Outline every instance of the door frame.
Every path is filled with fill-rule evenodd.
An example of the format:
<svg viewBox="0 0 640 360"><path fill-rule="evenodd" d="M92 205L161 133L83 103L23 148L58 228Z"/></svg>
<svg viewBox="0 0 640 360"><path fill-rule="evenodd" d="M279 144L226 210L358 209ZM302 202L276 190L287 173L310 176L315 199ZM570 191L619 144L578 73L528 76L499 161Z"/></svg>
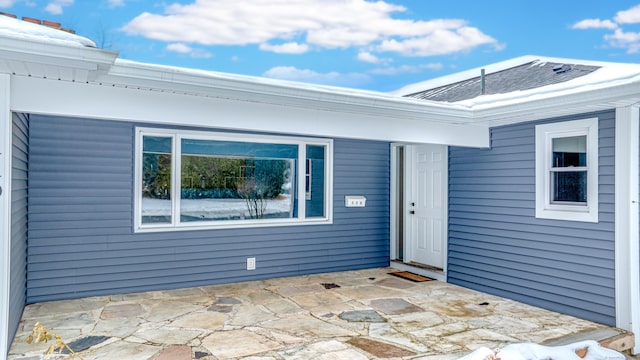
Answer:
<svg viewBox="0 0 640 360"><path fill-rule="evenodd" d="M409 259L410 247L404 240L405 250L402 262L398 256L398 247L400 242L398 238L398 230L402 225L404 234L408 234L410 225L408 203L404 195L411 191L411 177L413 166L411 152L411 146L420 144L400 143L391 143L390 148L390 266L404 271L409 271L438 280L446 282L447 275L448 253L448 237L444 240L443 247L443 266L442 271L437 271L414 266L403 260ZM448 234L448 195L444 205L444 223L445 225L444 234ZM398 184L399 174L399 161L404 161L404 184ZM399 147L404 147L404 159L398 159ZM402 203L403 215L404 222L400 224L399 208ZM448 193L448 180L443 183L443 192ZM448 173L448 161L445 161L445 173ZM445 145L441 145L445 147L445 154L448 154L448 149Z"/></svg>

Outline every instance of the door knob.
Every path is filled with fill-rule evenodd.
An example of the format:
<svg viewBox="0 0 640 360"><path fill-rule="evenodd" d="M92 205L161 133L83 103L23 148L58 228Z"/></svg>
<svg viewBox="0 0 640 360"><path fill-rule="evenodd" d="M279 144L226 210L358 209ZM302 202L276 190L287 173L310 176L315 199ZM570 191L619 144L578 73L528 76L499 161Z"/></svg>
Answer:
<svg viewBox="0 0 640 360"><path fill-rule="evenodd" d="M412 214L415 214L415 211L412 210L408 213Z"/></svg>

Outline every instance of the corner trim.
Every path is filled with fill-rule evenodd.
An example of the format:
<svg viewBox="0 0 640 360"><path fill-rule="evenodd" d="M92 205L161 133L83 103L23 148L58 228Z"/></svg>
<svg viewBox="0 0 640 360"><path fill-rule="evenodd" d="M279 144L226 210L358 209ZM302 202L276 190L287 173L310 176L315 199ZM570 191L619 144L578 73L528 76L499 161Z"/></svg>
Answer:
<svg viewBox="0 0 640 360"><path fill-rule="evenodd" d="M640 353L640 282L639 216L638 191L640 182L638 171L640 163L640 127L638 123L640 119L639 105L635 105L616 109L615 148L615 290L616 326L636 334L634 346L632 350L634 354Z"/></svg>
<svg viewBox="0 0 640 360"><path fill-rule="evenodd" d="M10 83L11 79L9 74L0 74L0 118L0 133L3 138L0 141L0 186L2 190L0 197L0 317L0 359L5 359L10 347L9 331L10 285L11 253L11 169L12 126L10 103Z"/></svg>

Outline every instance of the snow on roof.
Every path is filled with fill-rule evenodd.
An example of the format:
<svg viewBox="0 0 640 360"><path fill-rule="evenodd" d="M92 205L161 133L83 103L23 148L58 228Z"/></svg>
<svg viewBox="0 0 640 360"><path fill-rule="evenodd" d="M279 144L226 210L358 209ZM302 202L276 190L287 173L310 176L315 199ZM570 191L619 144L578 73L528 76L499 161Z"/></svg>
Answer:
<svg viewBox="0 0 640 360"><path fill-rule="evenodd" d="M41 42L52 43L64 46L83 47L96 47L96 44L90 39L64 31L16 19L6 16L0 16L0 36L5 36L13 38L32 40Z"/></svg>
<svg viewBox="0 0 640 360"><path fill-rule="evenodd" d="M276 86L319 91L323 91L327 93L348 93L353 95L370 96L378 96L389 97L387 93L375 91L326 85L286 80L255 76L229 73L168 65L146 63L119 58L115 60L115 64L132 69L137 68L137 69L192 76L196 77L225 80L271 86Z"/></svg>
<svg viewBox="0 0 640 360"><path fill-rule="evenodd" d="M455 103L470 108L480 109L500 105L506 105L547 98L575 94L582 92L593 90L599 90L616 86L634 83L640 83L640 64L612 64L602 67L587 75L564 82L522 91L515 91L503 94L483 95Z"/></svg>
<svg viewBox="0 0 640 360"><path fill-rule="evenodd" d="M487 94L483 95L479 92L476 97L451 103L468 108L481 109L496 106L517 104L528 101L573 94L591 90L596 90L633 83L640 83L640 64L602 62L594 61L555 58L535 56L525 56L506 61L430 80L408 85L392 93L395 95L404 96L426 90L457 83L478 76L482 68L488 73L501 71L528 63L544 64L548 62L570 64L576 64L600 67L598 69L586 75L571 80L530 89L499 94Z"/></svg>

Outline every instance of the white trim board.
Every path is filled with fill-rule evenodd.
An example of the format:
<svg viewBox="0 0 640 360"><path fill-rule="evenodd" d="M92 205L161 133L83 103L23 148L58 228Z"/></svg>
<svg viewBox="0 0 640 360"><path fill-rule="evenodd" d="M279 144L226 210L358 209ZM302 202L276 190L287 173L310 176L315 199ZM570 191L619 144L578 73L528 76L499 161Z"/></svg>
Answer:
<svg viewBox="0 0 640 360"><path fill-rule="evenodd" d="M2 192L0 195L0 359L5 359L10 347L10 342L8 336L10 332L9 325L10 291L11 247L11 160L12 134L12 124L10 106L10 75L0 74L0 134L3 138L0 141L0 185Z"/></svg>
<svg viewBox="0 0 640 360"><path fill-rule="evenodd" d="M279 104L210 97L101 85L22 77L12 77L12 88L11 109L16 112L150 123L165 125L197 126L206 128L227 129L318 137L345 138L413 143L426 143L474 147L489 147L489 127L432 121L437 116L430 113L400 111L388 113L378 112L378 108L359 108L358 112L343 108L327 109L305 107L283 106ZM364 113L368 110L376 110L376 113ZM188 111L189 117L183 116Z"/></svg>
<svg viewBox="0 0 640 360"><path fill-rule="evenodd" d="M638 170L639 166L640 131L638 122L640 117L639 106L630 106L616 109L615 180L615 286L616 326L636 334L634 346L632 350L634 354L640 353L640 288L639 231L639 206L638 202L639 176Z"/></svg>

